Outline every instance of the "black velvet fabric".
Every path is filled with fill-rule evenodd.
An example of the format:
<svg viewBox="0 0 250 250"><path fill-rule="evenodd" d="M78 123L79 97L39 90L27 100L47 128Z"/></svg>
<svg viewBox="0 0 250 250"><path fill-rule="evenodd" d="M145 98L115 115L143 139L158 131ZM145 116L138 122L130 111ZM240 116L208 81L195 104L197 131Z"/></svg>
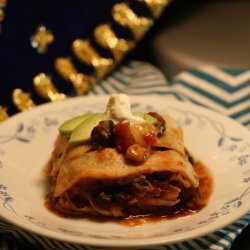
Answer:
<svg viewBox="0 0 250 250"><path fill-rule="evenodd" d="M52 79L59 91L68 94L73 94L71 85L67 83L56 73L54 66L55 59L58 57L72 57L75 65L81 72L93 75L92 69L80 63L73 56L71 50L71 45L74 40L78 38L90 40L93 47L104 57L112 57L110 51L105 50L96 44L93 38L93 30L100 24L105 23L109 23L118 37L129 39L134 39L131 31L120 26L112 19L111 11L113 6L117 3L122 2L128 3L134 12L140 16L153 18L151 13L147 7L138 0L34 0L8 0L7 8L4 8L5 16L4 21L0 25L1 29L0 38L0 106L6 106L10 115L18 112L11 101L12 91L16 88L21 88L23 91L31 93L33 100L38 104L45 102L34 91L32 80L37 74L43 72L52 77ZM141 41L137 45L127 58L148 61L154 64L154 57L151 53L150 46L152 40L158 31L172 21L186 0L173 0L161 17L155 24ZM48 52L44 54L40 54L31 46L30 39L39 25L44 25L53 32L54 38L54 42L48 46ZM189 0L192 1L200 1L198 0Z"/></svg>
<svg viewBox="0 0 250 250"><path fill-rule="evenodd" d="M13 88L20 88L25 91L32 93L32 98L38 103L43 102L35 94L32 85L32 79L38 73L43 72L51 76L57 87L61 92L68 93L72 88L67 84L60 84L62 81L54 71L54 64L55 58L63 56L70 56L71 52L71 42L77 38L84 38L92 39L93 30L98 24L105 23L110 23L118 34L120 36L131 38L131 34L120 27L115 26L111 16L111 10L114 4L125 1L109 0L67 0L63 1L59 0L39 0L35 1L29 0L10 0L5 10L5 18L2 24L2 31L0 34L0 105L8 106L8 111L12 113L16 111L11 101L11 96ZM41 23L53 32L55 39L53 43L48 46L48 51L45 55L37 53L36 49L32 48L30 42L30 37L34 34L36 29ZM134 1L127 1L141 14L149 15L149 11L137 6ZM108 51L101 51L105 56L109 56Z"/></svg>

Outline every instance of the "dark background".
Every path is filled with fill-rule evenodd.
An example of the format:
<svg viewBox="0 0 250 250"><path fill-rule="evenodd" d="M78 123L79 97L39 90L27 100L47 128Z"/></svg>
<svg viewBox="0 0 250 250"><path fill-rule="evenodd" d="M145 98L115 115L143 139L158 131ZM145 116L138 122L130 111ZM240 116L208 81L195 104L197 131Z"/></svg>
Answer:
<svg viewBox="0 0 250 250"><path fill-rule="evenodd" d="M5 19L2 25L2 32L0 35L0 105L8 107L8 112L13 114L17 111L11 102L11 96L13 88L21 88L25 91L32 93L32 97L38 103L44 102L36 96L32 87L32 79L37 73L44 72L52 76L53 80L60 91L67 93L71 90L68 84L64 84L54 71L54 59L60 56L71 56L70 46L73 40L77 38L87 38L92 39L92 33L94 28L101 23L110 23L118 35L125 38L132 38L131 33L115 24L112 20L110 13L113 4L122 1L108 0L93 0L89 1L77 0L66 1L52 0L39 0L35 1L27 0L18 1L13 0L8 2L5 12ZM205 5L210 3L213 0L174 0L166 9L161 17L132 52L127 56L125 60L135 59L150 62L157 66L155 56L152 52L152 42L157 34L163 29L167 29L181 21ZM47 28L52 30L55 36L55 40L53 44L49 45L49 51L44 55L40 55L30 45L30 36L34 34L36 27L40 24L44 24ZM237 239L232 246L231 250L243 250L250 249L250 225ZM141 15L150 16L150 12L137 4L132 0L128 1L137 13ZM105 56L110 56L107 51L99 51ZM90 73L90 69L85 68L86 73Z"/></svg>

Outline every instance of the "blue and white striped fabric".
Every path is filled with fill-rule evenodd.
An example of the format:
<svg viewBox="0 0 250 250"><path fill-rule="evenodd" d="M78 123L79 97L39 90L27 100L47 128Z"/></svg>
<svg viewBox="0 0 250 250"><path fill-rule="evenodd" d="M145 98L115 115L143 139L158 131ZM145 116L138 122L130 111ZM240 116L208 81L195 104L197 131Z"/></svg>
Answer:
<svg viewBox="0 0 250 250"><path fill-rule="evenodd" d="M177 75L171 82L167 80L159 70L150 64L143 62L133 61L117 70L113 75L109 77L90 91L89 95L95 95L119 92L142 95L153 94L166 95L170 99L178 99L187 102L193 102L213 109L232 117L250 128L250 69L241 70L223 69L212 67L205 67L197 69L188 70ZM0 250L21 249L47 249L84 250L103 249L66 243L38 236L2 221L0 221ZM197 239L176 244L164 246L159 246L147 248L143 247L143 249L158 250L196 250L200 249L205 250L211 249L224 250L228 249L234 240L250 222L250 212L247 215L230 225L216 232Z"/></svg>
<svg viewBox="0 0 250 250"><path fill-rule="evenodd" d="M177 76L173 83L177 92L182 94L191 101L207 107L209 107L234 118L244 125L249 126L250 124L250 70L219 69L214 67L203 67L196 70L190 70L182 73Z"/></svg>
<svg viewBox="0 0 250 250"><path fill-rule="evenodd" d="M115 92L124 92L128 94L134 94L143 95L151 93L172 96L170 97L188 102L192 102L216 110L237 120L246 126L250 126L250 69L225 69L213 67L203 67L196 69L192 69L182 72L176 76L170 83L157 68L147 63L135 61L123 67L105 80L102 84L95 87L90 94L99 94Z"/></svg>

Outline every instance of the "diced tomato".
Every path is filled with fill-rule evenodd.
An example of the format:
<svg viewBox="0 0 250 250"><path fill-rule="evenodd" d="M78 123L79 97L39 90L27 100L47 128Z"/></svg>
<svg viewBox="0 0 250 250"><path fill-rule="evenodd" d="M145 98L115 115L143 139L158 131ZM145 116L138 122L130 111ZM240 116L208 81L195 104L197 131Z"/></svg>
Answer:
<svg viewBox="0 0 250 250"><path fill-rule="evenodd" d="M152 125L148 123L140 123L136 124L132 124L130 128L131 130L131 132L135 139L136 143L143 147L148 147L152 145L156 142L157 138L157 133L156 128Z"/></svg>
<svg viewBox="0 0 250 250"><path fill-rule="evenodd" d="M144 137L145 142L150 146L154 145L156 143L157 139L157 135L154 133L149 133L148 135L147 133Z"/></svg>
<svg viewBox="0 0 250 250"><path fill-rule="evenodd" d="M130 127L131 132L135 140L136 144L138 144L142 146L142 147L146 147L147 146L145 140L144 142L144 137L145 129L142 124L136 123L137 124L132 124Z"/></svg>
<svg viewBox="0 0 250 250"><path fill-rule="evenodd" d="M115 145L117 150L121 153L125 153L128 147L129 147L135 143L135 139L131 132L130 127L130 123L128 122L119 122L115 127Z"/></svg>

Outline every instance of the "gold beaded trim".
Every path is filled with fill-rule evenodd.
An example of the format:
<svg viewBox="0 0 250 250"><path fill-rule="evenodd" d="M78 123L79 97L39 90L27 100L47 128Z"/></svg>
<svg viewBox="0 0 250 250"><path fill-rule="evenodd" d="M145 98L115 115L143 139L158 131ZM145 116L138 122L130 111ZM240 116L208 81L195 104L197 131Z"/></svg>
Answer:
<svg viewBox="0 0 250 250"><path fill-rule="evenodd" d="M152 14L152 17L138 16L128 3L122 2L115 4L111 11L111 15L116 25L122 26L132 32L133 39L126 39L118 37L112 28L111 24L101 24L96 27L93 32L94 42L102 48L111 52L112 57L108 58L102 56L92 44L92 40L76 39L72 44L72 56L82 64L92 68L95 74L88 75L75 67L74 60L69 57L66 58L60 57L55 60L55 70L62 79L72 85L76 95L84 95L93 85L97 84L117 66L128 52L135 47L136 43L141 39L154 22L161 14L164 9L170 2L170 0L135 0L148 8ZM50 76L43 73L38 73L33 79L33 86L37 95L46 101L52 102L62 100L68 97L63 93L59 92ZM38 27L37 31L31 38L31 43L33 47L37 49L39 53L46 53L48 45L54 41L54 37L51 31L42 25ZM21 111L29 109L36 105L32 99L31 94L25 92L20 89L15 89L12 94L12 100L17 109ZM6 119L8 116L6 108L0 107L0 120ZM2 3L7 3L7 0L0 0L0 8Z"/></svg>
<svg viewBox="0 0 250 250"><path fill-rule="evenodd" d="M139 0L137 1L142 2L146 4L151 12L153 14L154 18L159 18L162 13L166 5L168 5L170 2L170 0Z"/></svg>
<svg viewBox="0 0 250 250"><path fill-rule="evenodd" d="M93 67L96 73L97 82L98 81L99 81L109 72L114 68L114 60L110 58L105 58L101 57L98 53L91 45L89 40L84 40L78 39L74 41L72 45L72 49L73 53L77 59L81 62L85 64Z"/></svg>
<svg viewBox="0 0 250 250"><path fill-rule="evenodd" d="M45 73L40 73L33 78L33 83L36 93L42 98L48 101L49 101L53 102L62 100L66 98L66 95L62 93L59 93L59 92L52 81L51 77L46 75Z"/></svg>
<svg viewBox="0 0 250 250"><path fill-rule="evenodd" d="M58 73L63 79L72 84L73 87L75 91L78 96L82 95L88 91L96 82L95 78L85 74L79 72L75 67L70 58L63 58L61 57L56 59L55 64L55 68Z"/></svg>
<svg viewBox="0 0 250 250"><path fill-rule="evenodd" d="M14 91L12 93L12 100L15 105L16 106L18 110L23 111L27 110L34 107L36 105L32 99L31 98L31 94L23 91L20 89L14 89Z"/></svg>
<svg viewBox="0 0 250 250"><path fill-rule="evenodd" d="M6 8L8 1L6 0L0 0L0 35L2 30L1 24L4 20L5 19L5 15L4 10Z"/></svg>
<svg viewBox="0 0 250 250"><path fill-rule="evenodd" d="M94 31L94 37L96 42L102 47L106 49L110 50L114 58L114 60L116 64L120 62L128 51L132 49L135 45L135 42L131 40L127 40L120 38L117 37L115 33L112 29L110 25L111 24L102 24L98 26L97 26L95 30Z"/></svg>
<svg viewBox="0 0 250 250"><path fill-rule="evenodd" d="M133 34L136 41L138 41L142 38L145 33L153 24L153 19L142 17L137 16L129 6L127 3L119 3L114 6L112 10L112 15L114 20L120 25L126 28L129 28Z"/></svg>
<svg viewBox="0 0 250 250"><path fill-rule="evenodd" d="M54 40L54 36L51 30L48 30L46 26L42 25L41 25L37 27L37 28L34 35L32 35L30 39L31 45L32 47L36 49L38 53L43 54L45 54L46 53L48 49L48 45L52 43Z"/></svg>

